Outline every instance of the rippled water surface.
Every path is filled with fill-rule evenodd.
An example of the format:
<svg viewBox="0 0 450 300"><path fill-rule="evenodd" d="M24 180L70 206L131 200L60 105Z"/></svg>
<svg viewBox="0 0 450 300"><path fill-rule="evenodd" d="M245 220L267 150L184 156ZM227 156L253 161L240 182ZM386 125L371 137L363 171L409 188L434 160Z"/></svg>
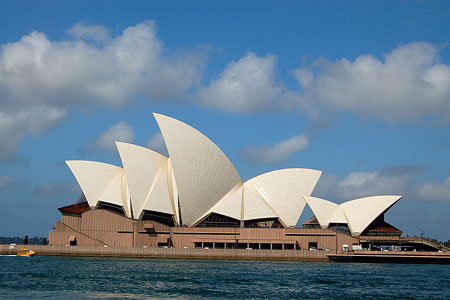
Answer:
<svg viewBox="0 0 450 300"><path fill-rule="evenodd" d="M248 261L171 260L112 258L89 258L49 257L41 256L30 258L11 256L0 256L0 299L187 299L450 299L450 266L446 265L363 264Z"/></svg>

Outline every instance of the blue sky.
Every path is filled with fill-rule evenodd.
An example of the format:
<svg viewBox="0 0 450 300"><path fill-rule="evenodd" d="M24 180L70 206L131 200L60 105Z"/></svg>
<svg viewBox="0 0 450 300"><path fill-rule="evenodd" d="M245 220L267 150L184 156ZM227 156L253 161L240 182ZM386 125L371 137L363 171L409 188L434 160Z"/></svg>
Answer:
<svg viewBox="0 0 450 300"><path fill-rule="evenodd" d="M120 165L120 160L112 145L115 139L146 146L165 152L152 112L159 112L180 119L206 134L228 155L245 180L267 171L290 167L302 167L322 170L323 174L313 194L338 203L360 197L381 194L399 194L405 197L386 214L386 220L410 235L426 234L444 240L450 239L450 43L450 4L445 1L113 1L0 1L0 202L0 236L46 235L60 217L57 208L74 202L81 192L64 161L72 159L96 160ZM300 220L305 220L313 214L306 208Z"/></svg>

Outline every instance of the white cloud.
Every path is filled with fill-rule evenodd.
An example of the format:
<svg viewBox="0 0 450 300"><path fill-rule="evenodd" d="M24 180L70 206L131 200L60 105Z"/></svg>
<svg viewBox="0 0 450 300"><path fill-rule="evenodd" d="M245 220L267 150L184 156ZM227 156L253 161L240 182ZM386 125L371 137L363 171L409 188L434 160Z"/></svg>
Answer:
<svg viewBox="0 0 450 300"><path fill-rule="evenodd" d="M158 152L163 155L168 156L168 151L163 137L161 133L156 133L150 138L146 144L147 147L153 150Z"/></svg>
<svg viewBox="0 0 450 300"><path fill-rule="evenodd" d="M104 105L111 107L117 107L128 104L135 95L144 95L152 101L171 99L181 95L199 81L203 62L200 56L190 53L175 55L170 55L156 35L154 22L145 22L125 29L120 35L111 38L104 26L75 24L70 33L78 39L52 42L42 33L36 31L22 37L19 41L2 45L0 49L0 106L0 121L8 125L0 127L0 136L5 145L0 152L0 159L7 160L13 158L23 136L28 133L34 133L36 128L50 128L62 120L67 110L72 107L79 107L89 109ZM36 111L46 111L51 113L41 114L39 118L34 118Z"/></svg>
<svg viewBox="0 0 450 300"><path fill-rule="evenodd" d="M303 135L298 135L300 136L295 136L283 141L275 143L272 147L262 146L247 146L241 149L240 154L250 161L254 163L261 164L271 164L280 162L287 159L294 153L305 149L309 146L308 139Z"/></svg>
<svg viewBox="0 0 450 300"><path fill-rule="evenodd" d="M126 28L121 35L107 41L100 46L81 39L72 41L50 41L43 33L33 32L17 42L3 45L0 58L0 82L3 90L14 100L58 104L89 102L94 99L113 106L126 103L132 95L138 93L147 95L150 99L166 99L180 95L199 79L199 61L195 61L191 56L186 56L186 61L181 58L174 59L165 56L162 42L156 36L155 25L150 21ZM102 36L101 27L77 25L72 30L80 38Z"/></svg>
<svg viewBox="0 0 450 300"><path fill-rule="evenodd" d="M450 177L441 182L435 182L429 181L418 183L417 180L419 176L427 167L419 165L417 166L399 166L380 169L377 170L352 172L341 178L333 174L323 174L313 194L330 200L349 200L367 196L392 194L405 196L410 199L414 199L423 201L434 200L450 200Z"/></svg>
<svg viewBox="0 0 450 300"><path fill-rule="evenodd" d="M423 166L398 166L381 169L368 171L360 171L352 172L343 178L340 178L333 174L323 174L315 190L314 194L327 199L333 200L337 199L342 200L349 200L364 197L378 195L413 195L412 180L426 168Z"/></svg>
<svg viewBox="0 0 450 300"><path fill-rule="evenodd" d="M205 87L199 90L198 96L201 104L210 107L222 109L227 111L245 113L251 113L269 110L277 107L276 102L282 101L282 98L287 91L280 85L276 84L275 66L278 58L272 54L265 57L259 57L253 53L249 53L237 62L230 62L218 79L212 81L209 87Z"/></svg>
<svg viewBox="0 0 450 300"><path fill-rule="evenodd" d="M446 121L450 121L450 66L439 62L438 49L432 44L417 42L397 47L391 52L385 55L384 60L380 60L370 55L361 55L352 62L346 59L342 59L334 62L319 63L320 68L310 67L295 69L294 73L303 89L303 93L298 102L301 107L312 114L320 114L327 110L349 110L366 117L375 116L383 120L392 122L418 120L427 116L437 117Z"/></svg>
<svg viewBox="0 0 450 300"><path fill-rule="evenodd" d="M28 133L35 135L42 133L63 120L65 116L65 111L58 108L46 106L34 106L24 110L24 109L8 111L9 110L0 111L0 140L2 140L2 145L0 148L0 161L9 161L17 159L15 154L18 149L21 140L24 135Z"/></svg>
<svg viewBox="0 0 450 300"><path fill-rule="evenodd" d="M447 179L441 182L426 182L418 187L418 195L422 198L428 200L450 200L450 175Z"/></svg>
<svg viewBox="0 0 450 300"><path fill-rule="evenodd" d="M76 23L72 28L68 30L68 33L73 36L80 39L85 39L104 42L110 39L110 35L108 30L105 26L101 25L87 25L80 23Z"/></svg>
<svg viewBox="0 0 450 300"><path fill-rule="evenodd" d="M125 121L121 121L114 125L109 128L99 136L88 143L88 148L91 148L103 150L116 151L116 147L115 142L117 141L131 143L134 141L134 132L132 127L128 125Z"/></svg>

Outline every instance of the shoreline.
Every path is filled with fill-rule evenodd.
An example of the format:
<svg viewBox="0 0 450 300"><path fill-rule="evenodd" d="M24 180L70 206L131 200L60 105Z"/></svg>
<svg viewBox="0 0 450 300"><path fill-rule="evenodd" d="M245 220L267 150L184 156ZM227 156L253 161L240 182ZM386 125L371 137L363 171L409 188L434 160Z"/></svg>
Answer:
<svg viewBox="0 0 450 300"><path fill-rule="evenodd" d="M209 249L189 248L127 247L72 246L25 245L0 245L0 254L5 255L17 254L18 251L24 247L29 248L37 252L37 255L48 256L96 257L148 258L173 259L199 259L222 260L250 260L283 261L324 262L343 262L366 263L408 263L421 264L425 263L440 264L450 264L450 252L392 252L370 251L358 251L346 253L330 253L330 251L288 250L258 250L236 249Z"/></svg>
<svg viewBox="0 0 450 300"><path fill-rule="evenodd" d="M15 254L23 247L29 248L37 252L37 255L52 256L69 256L92 257L116 257L139 258L187 259L207 259L230 260L262 260L285 261L326 262L330 261L326 254L330 253L326 251L292 250L257 250L235 249L210 249L188 248L128 247L112 247L90 246L58 246L36 245L17 245L13 246L7 245L0 245L0 254L6 255L11 254Z"/></svg>

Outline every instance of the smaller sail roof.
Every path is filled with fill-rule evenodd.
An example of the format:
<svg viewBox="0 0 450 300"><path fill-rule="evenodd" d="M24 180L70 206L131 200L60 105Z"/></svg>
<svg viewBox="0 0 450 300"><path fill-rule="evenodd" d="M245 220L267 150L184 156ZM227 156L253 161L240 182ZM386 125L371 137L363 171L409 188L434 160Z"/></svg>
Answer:
<svg viewBox="0 0 450 300"><path fill-rule="evenodd" d="M105 191L110 183L121 174L123 173L123 169L119 167L101 162L77 160L68 160L66 163L74 175L82 190L90 207L92 208L96 207L101 196ZM117 197L115 196L112 201L117 203Z"/></svg>
<svg viewBox="0 0 450 300"><path fill-rule="evenodd" d="M376 196L361 198L346 202L340 205L348 221L350 229L353 234L358 235L362 233L377 217L389 209L393 205L402 198L402 196L394 195L386 195L382 196Z"/></svg>
<svg viewBox="0 0 450 300"><path fill-rule="evenodd" d="M327 227L332 223L341 223L348 224L350 230L353 235L359 235L379 216L384 213L398 201L402 198L402 196L394 195L381 195L361 198L345 202L339 205L326 200L314 197L304 197L322 227Z"/></svg>
<svg viewBox="0 0 450 300"><path fill-rule="evenodd" d="M306 201L313 212L317 220L321 226L322 227L328 227L330 220L333 215L335 210L338 206L338 204L336 204L330 201L315 197L309 196L304 196L305 201ZM346 219L344 223L347 223Z"/></svg>
<svg viewBox="0 0 450 300"><path fill-rule="evenodd" d="M318 181L322 172L317 170L298 168L289 168L268 172L248 180L245 184L247 186L252 186L255 191L267 202L280 217L282 222L287 226L291 227L295 227L306 203L303 196L310 196Z"/></svg>
<svg viewBox="0 0 450 300"><path fill-rule="evenodd" d="M117 147L122 161L127 179L128 187L131 196L133 217L137 220L139 218L150 194L150 190L155 181L159 169L165 164L167 164L167 158L164 156L150 149L129 143L116 142Z"/></svg>

